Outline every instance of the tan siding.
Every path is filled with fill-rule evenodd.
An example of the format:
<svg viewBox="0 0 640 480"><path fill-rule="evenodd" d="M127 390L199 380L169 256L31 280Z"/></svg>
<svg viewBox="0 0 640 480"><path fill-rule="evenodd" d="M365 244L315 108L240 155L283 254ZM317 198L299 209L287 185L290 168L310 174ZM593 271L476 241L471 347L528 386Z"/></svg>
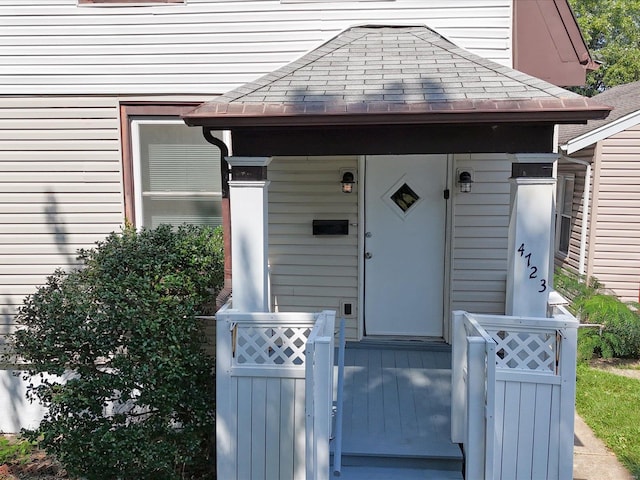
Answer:
<svg viewBox="0 0 640 480"><path fill-rule="evenodd" d="M10 0L0 4L0 42L5 48L0 54L0 94L131 94L222 93L280 67L319 45L349 26L376 23L427 24L460 45L478 54L511 66L511 2L507 0L432 0L425 2L410 0L381 1L293 2L270 0L255 2L228 0L190 0L184 4L144 6L123 6L77 5L77 0L61 0L54 2Z"/></svg>
<svg viewBox="0 0 640 480"><path fill-rule="evenodd" d="M340 192L340 169L347 167L357 169L357 157L276 157L268 167L269 187L269 255L273 304L277 311L316 311L327 309L339 311L341 298L353 303L354 316L348 319L347 334L349 338L357 339L358 269L358 216L357 191L349 195ZM349 236L321 237L312 235L312 223L313 219L346 219L350 221Z"/></svg>
<svg viewBox="0 0 640 480"><path fill-rule="evenodd" d="M602 157L598 206L598 214L595 220L596 230L596 241L593 260L593 274L609 289L613 291L625 301L638 301L640 290L640 124L602 141Z"/></svg>
<svg viewBox="0 0 640 480"><path fill-rule="evenodd" d="M567 255L559 252L555 253L555 266L561 268L566 268L577 273L579 269L581 232L583 221L583 197L585 186L586 166L574 163L562 158L558 161L558 175L574 175L574 190L571 223L571 233L569 249ZM586 148L572 155L571 157L582 161L593 162L594 148ZM593 184L590 188L592 198L593 195ZM587 230L587 240L589 231ZM591 227L587 225L588 229Z"/></svg>
<svg viewBox="0 0 640 480"><path fill-rule="evenodd" d="M0 99L0 188L0 308L2 312L0 328L4 333L11 328L13 313L26 294L34 293L36 285L44 284L47 276L58 267L64 268L74 264L77 249L93 246L94 242L119 229L123 220L120 140L117 98L80 98L14 97Z"/></svg>
<svg viewBox="0 0 640 480"><path fill-rule="evenodd" d="M504 313L506 284L508 224L509 220L510 186L511 162L505 155L495 154L455 155L455 168L472 168L474 172L474 181L471 194L461 194L454 189L453 196L454 201L452 287L451 301L453 311L458 309L483 313Z"/></svg>

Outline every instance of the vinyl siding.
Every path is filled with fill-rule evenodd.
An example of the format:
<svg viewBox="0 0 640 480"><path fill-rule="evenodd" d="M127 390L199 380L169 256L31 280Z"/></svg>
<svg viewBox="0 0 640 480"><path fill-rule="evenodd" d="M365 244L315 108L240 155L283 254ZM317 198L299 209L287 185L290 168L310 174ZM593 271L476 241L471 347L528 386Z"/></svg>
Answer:
<svg viewBox="0 0 640 480"><path fill-rule="evenodd" d="M583 198L585 186L586 166L580 164L572 163L565 159L561 158L558 162L558 176L563 175L574 175L574 189L571 220L571 230L569 246L569 250L566 254L556 251L554 261L555 266L561 268L566 268L576 273L579 272L581 231L584 219L583 204ZM570 157L591 163L594 159L594 148L592 147L578 151ZM593 199L593 172L592 174L590 192L590 206ZM587 248L588 250L589 228L589 221L587 218ZM593 214L590 209L589 215Z"/></svg>
<svg viewBox="0 0 640 480"><path fill-rule="evenodd" d="M356 185L352 194L341 193L339 180L341 167L357 170L358 157L275 157L268 167L269 189L269 257L272 300L274 311L300 311L315 312L327 309L340 311L340 301L344 300L353 303L353 315L347 318L346 332L349 339L357 339L358 271L358 194ZM350 223L348 236L312 236L312 221L316 219L347 219Z"/></svg>
<svg viewBox="0 0 640 480"><path fill-rule="evenodd" d="M451 306L453 310L464 310L479 313L490 313L503 314L505 307L510 191L511 160L505 155L493 154L454 155L455 168L471 168L474 172L474 180L471 193L465 194L458 192L454 183L453 188L454 209L452 243Z"/></svg>
<svg viewBox="0 0 640 480"><path fill-rule="evenodd" d="M460 45L480 55L511 66L511 0L432 0L425 2L406 0L360 2L350 1L304 2L265 0L254 2L239 0L190 0L184 4L132 6L77 5L76 0L6 0L0 6L0 72L0 94L178 94L199 93L218 94L255 79L297 58L349 26L376 23L406 24L425 23Z"/></svg>
<svg viewBox="0 0 640 480"><path fill-rule="evenodd" d="M102 97L80 98L0 98L0 219L0 307L2 314L0 321L0 335L10 331L16 306L21 304L24 296L35 291L35 286L44 284L46 277L58 267L66 268L74 264L77 249L92 246L94 242L120 227L123 220L118 109L116 99Z"/></svg>
<svg viewBox="0 0 640 480"><path fill-rule="evenodd" d="M595 245L592 261L593 275L624 301L638 301L640 290L640 124L603 140L599 184L597 217L591 220L595 222Z"/></svg>

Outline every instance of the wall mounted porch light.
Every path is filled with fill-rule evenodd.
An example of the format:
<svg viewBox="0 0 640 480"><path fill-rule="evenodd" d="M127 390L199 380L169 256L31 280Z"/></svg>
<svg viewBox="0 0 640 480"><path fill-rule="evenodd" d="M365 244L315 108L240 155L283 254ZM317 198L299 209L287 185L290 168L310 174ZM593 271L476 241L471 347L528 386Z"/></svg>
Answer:
<svg viewBox="0 0 640 480"><path fill-rule="evenodd" d="M467 193L471 192L471 184L474 183L473 178L473 170L469 169L457 169L457 182L461 193Z"/></svg>
<svg viewBox="0 0 640 480"><path fill-rule="evenodd" d="M353 189L353 186L356 182L356 180L354 172L350 170L342 169L341 172L342 175L341 182L342 193L352 193Z"/></svg>

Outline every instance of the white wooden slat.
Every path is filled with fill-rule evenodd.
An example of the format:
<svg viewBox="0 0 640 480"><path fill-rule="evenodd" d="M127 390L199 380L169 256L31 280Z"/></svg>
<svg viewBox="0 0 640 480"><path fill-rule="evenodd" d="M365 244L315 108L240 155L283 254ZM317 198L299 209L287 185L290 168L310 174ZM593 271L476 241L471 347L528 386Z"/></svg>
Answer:
<svg viewBox="0 0 640 480"><path fill-rule="evenodd" d="M294 444L295 452L293 466L293 479L303 479L306 471L306 460L304 455L305 441L305 426L304 395L305 387L303 381L297 380L295 384L294 399L294 433Z"/></svg>
<svg viewBox="0 0 640 480"><path fill-rule="evenodd" d="M553 387L550 385L537 385L536 399L534 413L535 420L534 431L534 436L532 444L532 462L531 479L545 478L547 473L547 467L549 460L549 445L548 441L551 428L551 391Z"/></svg>
<svg viewBox="0 0 640 480"><path fill-rule="evenodd" d="M252 401L252 378L236 377L234 381L236 382L238 391L237 398L237 473L237 480L252 478L252 463L250 460L253 454L252 431L251 407Z"/></svg>
<svg viewBox="0 0 640 480"><path fill-rule="evenodd" d="M268 433L266 438L265 453L265 461L266 459L264 479L277 479L281 478L279 460L280 456L280 452L283 447L282 442L282 432L280 432L281 404L281 385L282 379L268 379L266 387L266 409L265 428Z"/></svg>
<svg viewBox="0 0 640 480"><path fill-rule="evenodd" d="M519 414L520 412L518 408L509 408L506 406L520 405L521 397L520 385L515 382L505 382L505 393L504 400L505 406L504 413L503 436L501 467L500 471L503 479L517 479L517 469L518 448L517 435L519 420ZM526 448L526 446L521 447Z"/></svg>
<svg viewBox="0 0 640 480"><path fill-rule="evenodd" d="M251 407L251 430L252 444L251 455L244 460L250 460L251 466L251 477L246 477L256 480L266 479L265 473L266 465L266 459L265 455L266 449L266 444L272 440L267 438L266 423L266 412L267 382L272 381L277 382L278 379L252 378Z"/></svg>
<svg viewBox="0 0 640 480"><path fill-rule="evenodd" d="M280 449L278 458L280 467L280 478L284 480L294 480L294 459L295 437L295 394L296 380L292 379L281 379L280 400L281 404L279 417L280 425Z"/></svg>
<svg viewBox="0 0 640 480"><path fill-rule="evenodd" d="M560 422L562 421L561 416L561 387L556 385L552 386L551 401L551 406L550 425L555 428L550 428L549 443L549 452L556 452L561 449L560 442ZM549 460L547 474L546 478L549 480L560 480L558 475L559 467L559 460L558 455L549 455Z"/></svg>
<svg viewBox="0 0 640 480"><path fill-rule="evenodd" d="M519 407L521 413L517 427L518 429L517 448L517 460L516 479L529 480L534 480L536 477L531 476L533 462L532 455L532 448L534 437L534 428L536 417L529 412L535 412L536 408L536 392L539 384L527 383L523 383L520 388L521 392Z"/></svg>

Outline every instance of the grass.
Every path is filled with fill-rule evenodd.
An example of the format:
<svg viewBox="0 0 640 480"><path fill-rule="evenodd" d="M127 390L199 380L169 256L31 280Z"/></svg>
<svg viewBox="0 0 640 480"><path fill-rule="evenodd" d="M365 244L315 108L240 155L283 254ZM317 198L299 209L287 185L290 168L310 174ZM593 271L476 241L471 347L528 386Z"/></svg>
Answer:
<svg viewBox="0 0 640 480"><path fill-rule="evenodd" d="M31 458L31 454L33 447L31 443L25 440L15 439L10 439L4 436L0 436L0 465L12 463L12 464L19 463L27 463Z"/></svg>
<svg viewBox="0 0 640 480"><path fill-rule="evenodd" d="M620 461L636 478L640 478L640 400L640 380L624 377L583 365L579 365L577 375L577 392L576 399L577 411L595 433L615 454Z"/></svg>

